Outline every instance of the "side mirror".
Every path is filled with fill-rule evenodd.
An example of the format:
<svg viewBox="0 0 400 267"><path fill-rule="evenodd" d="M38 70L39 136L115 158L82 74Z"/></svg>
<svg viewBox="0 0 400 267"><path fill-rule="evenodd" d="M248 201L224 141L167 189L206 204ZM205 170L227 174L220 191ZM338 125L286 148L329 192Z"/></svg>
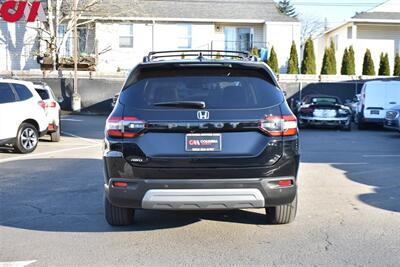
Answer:
<svg viewBox="0 0 400 267"><path fill-rule="evenodd" d="M62 103L64 100L65 99L61 96L57 98L57 102L60 103Z"/></svg>
<svg viewBox="0 0 400 267"><path fill-rule="evenodd" d="M282 91L283 95L286 97L287 96L287 92L286 91Z"/></svg>
<svg viewBox="0 0 400 267"><path fill-rule="evenodd" d="M347 104L351 103L351 100L350 99L346 99L345 102Z"/></svg>

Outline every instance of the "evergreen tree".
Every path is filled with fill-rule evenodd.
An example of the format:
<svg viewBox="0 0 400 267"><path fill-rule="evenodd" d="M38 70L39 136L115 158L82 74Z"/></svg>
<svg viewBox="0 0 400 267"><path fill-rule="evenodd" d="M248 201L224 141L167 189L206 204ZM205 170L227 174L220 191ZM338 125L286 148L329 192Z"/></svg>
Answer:
<svg viewBox="0 0 400 267"><path fill-rule="evenodd" d="M292 43L290 53L290 57L288 63L287 75L288 74L299 74L299 66L297 50L296 45L294 41L292 41Z"/></svg>
<svg viewBox="0 0 400 267"><path fill-rule="evenodd" d="M371 53L369 49L367 49L364 56L363 64L363 68L362 75L367 75L374 76L375 74L375 70L374 63L372 58Z"/></svg>
<svg viewBox="0 0 400 267"><path fill-rule="evenodd" d="M342 61L341 70L341 74L344 75L349 75L349 53L347 49L348 48L345 48Z"/></svg>
<svg viewBox="0 0 400 267"><path fill-rule="evenodd" d="M250 53L251 55L256 57L259 58L260 58L260 49L256 48L258 47L253 47L250 51Z"/></svg>
<svg viewBox="0 0 400 267"><path fill-rule="evenodd" d="M322 75L326 75L329 74L330 69L331 67L330 68L329 56L330 50L329 48L325 48L324 53L322 65L321 69L321 73Z"/></svg>
<svg viewBox="0 0 400 267"><path fill-rule="evenodd" d="M400 53L396 53L395 59L394 68L393 76L400 76Z"/></svg>
<svg viewBox="0 0 400 267"><path fill-rule="evenodd" d="M329 54L330 58L331 66L331 70L329 74L333 74L336 75L337 73L337 69L336 56L336 52L335 45L333 41L333 39L331 39L330 46L330 50L331 50Z"/></svg>
<svg viewBox="0 0 400 267"><path fill-rule="evenodd" d="M381 53L380 57L380 61L378 75L383 76L390 76L390 70L388 54Z"/></svg>
<svg viewBox="0 0 400 267"><path fill-rule="evenodd" d="M273 45L271 49L270 55L266 63L267 63L272 70L276 73L279 73L279 68L277 56L275 52Z"/></svg>
<svg viewBox="0 0 400 267"><path fill-rule="evenodd" d="M348 75L354 75L356 74L355 69L355 56L353 46L350 46L349 50L348 51L349 62L348 69Z"/></svg>
<svg viewBox="0 0 400 267"><path fill-rule="evenodd" d="M287 15L291 17L297 17L297 14L295 9L291 3L290 0L280 0L277 6L280 13L283 14Z"/></svg>
<svg viewBox="0 0 400 267"><path fill-rule="evenodd" d="M316 66L314 49L313 44L311 37L310 36L306 41L305 43L304 54L301 67L301 73L304 74L316 74Z"/></svg>

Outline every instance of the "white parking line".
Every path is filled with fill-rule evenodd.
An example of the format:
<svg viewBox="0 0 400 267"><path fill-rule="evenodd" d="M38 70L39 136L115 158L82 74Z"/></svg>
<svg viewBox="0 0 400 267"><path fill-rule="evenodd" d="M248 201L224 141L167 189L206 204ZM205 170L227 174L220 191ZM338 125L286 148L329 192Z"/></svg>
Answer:
<svg viewBox="0 0 400 267"><path fill-rule="evenodd" d="M61 133L66 135L69 136L74 137L87 142L96 144L100 144L103 142L101 141L97 141L87 138L82 137L68 132L62 131Z"/></svg>
<svg viewBox="0 0 400 267"><path fill-rule="evenodd" d="M63 152L71 151L75 150L86 149L96 147L98 147L102 144L96 143L98 144L86 146L70 148L57 150L53 151L38 153L34 154L30 154L14 157L9 158L5 159L0 159L0 163L4 163L5 162L21 160L21 159L34 158L40 156L48 155Z"/></svg>
<svg viewBox="0 0 400 267"><path fill-rule="evenodd" d="M61 118L61 121L68 121L77 122L81 122L84 120L77 119L63 118Z"/></svg>
<svg viewBox="0 0 400 267"><path fill-rule="evenodd" d="M400 157L400 154L395 154L393 155L362 155L362 157Z"/></svg>
<svg viewBox="0 0 400 267"><path fill-rule="evenodd" d="M336 165L366 165L369 163L358 162L354 163L338 162L330 162L332 163L327 162L329 163L325 163L323 164Z"/></svg>
<svg viewBox="0 0 400 267"><path fill-rule="evenodd" d="M23 267L31 264L37 261L38 260L32 260L30 261L21 261L5 262L0 262L0 267Z"/></svg>

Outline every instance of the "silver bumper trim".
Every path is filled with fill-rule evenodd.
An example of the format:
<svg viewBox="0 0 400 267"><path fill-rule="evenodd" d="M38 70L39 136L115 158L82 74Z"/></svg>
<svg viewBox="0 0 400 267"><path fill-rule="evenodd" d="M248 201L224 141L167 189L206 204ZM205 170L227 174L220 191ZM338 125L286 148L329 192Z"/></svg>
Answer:
<svg viewBox="0 0 400 267"><path fill-rule="evenodd" d="M187 210L207 210L230 209L255 208L261 208L265 206L265 201L261 192L257 189L252 188L245 189L154 189L147 191L142 201L142 209L150 209Z"/></svg>
<svg viewBox="0 0 400 267"><path fill-rule="evenodd" d="M104 151L103 156L107 158L122 158L123 156L122 152L116 151Z"/></svg>
<svg viewBox="0 0 400 267"><path fill-rule="evenodd" d="M346 117L344 118L338 118L334 117L330 118L318 117L306 117L300 116L299 118L303 120L321 121L347 121L350 119Z"/></svg>

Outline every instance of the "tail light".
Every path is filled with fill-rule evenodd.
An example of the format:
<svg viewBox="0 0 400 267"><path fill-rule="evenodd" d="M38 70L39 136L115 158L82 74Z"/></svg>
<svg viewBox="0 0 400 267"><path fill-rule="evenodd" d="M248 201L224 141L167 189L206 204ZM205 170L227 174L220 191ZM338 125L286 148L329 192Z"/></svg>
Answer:
<svg viewBox="0 0 400 267"><path fill-rule="evenodd" d="M287 115L283 116L267 116L262 120L260 122L260 127L259 125L260 130L267 134L271 136L292 136L297 134L297 119L295 116L291 115Z"/></svg>
<svg viewBox="0 0 400 267"><path fill-rule="evenodd" d="M56 102L54 101L49 102L51 103L46 103L45 106L47 108L55 108L56 106Z"/></svg>
<svg viewBox="0 0 400 267"><path fill-rule="evenodd" d="M109 137L118 138L131 138L139 136L146 128L146 122L142 121L135 117L126 117L112 116L107 119L106 126L106 132Z"/></svg>
<svg viewBox="0 0 400 267"><path fill-rule="evenodd" d="M38 105L42 107L44 110L46 108L46 104L43 100L39 100L41 101L38 101Z"/></svg>

